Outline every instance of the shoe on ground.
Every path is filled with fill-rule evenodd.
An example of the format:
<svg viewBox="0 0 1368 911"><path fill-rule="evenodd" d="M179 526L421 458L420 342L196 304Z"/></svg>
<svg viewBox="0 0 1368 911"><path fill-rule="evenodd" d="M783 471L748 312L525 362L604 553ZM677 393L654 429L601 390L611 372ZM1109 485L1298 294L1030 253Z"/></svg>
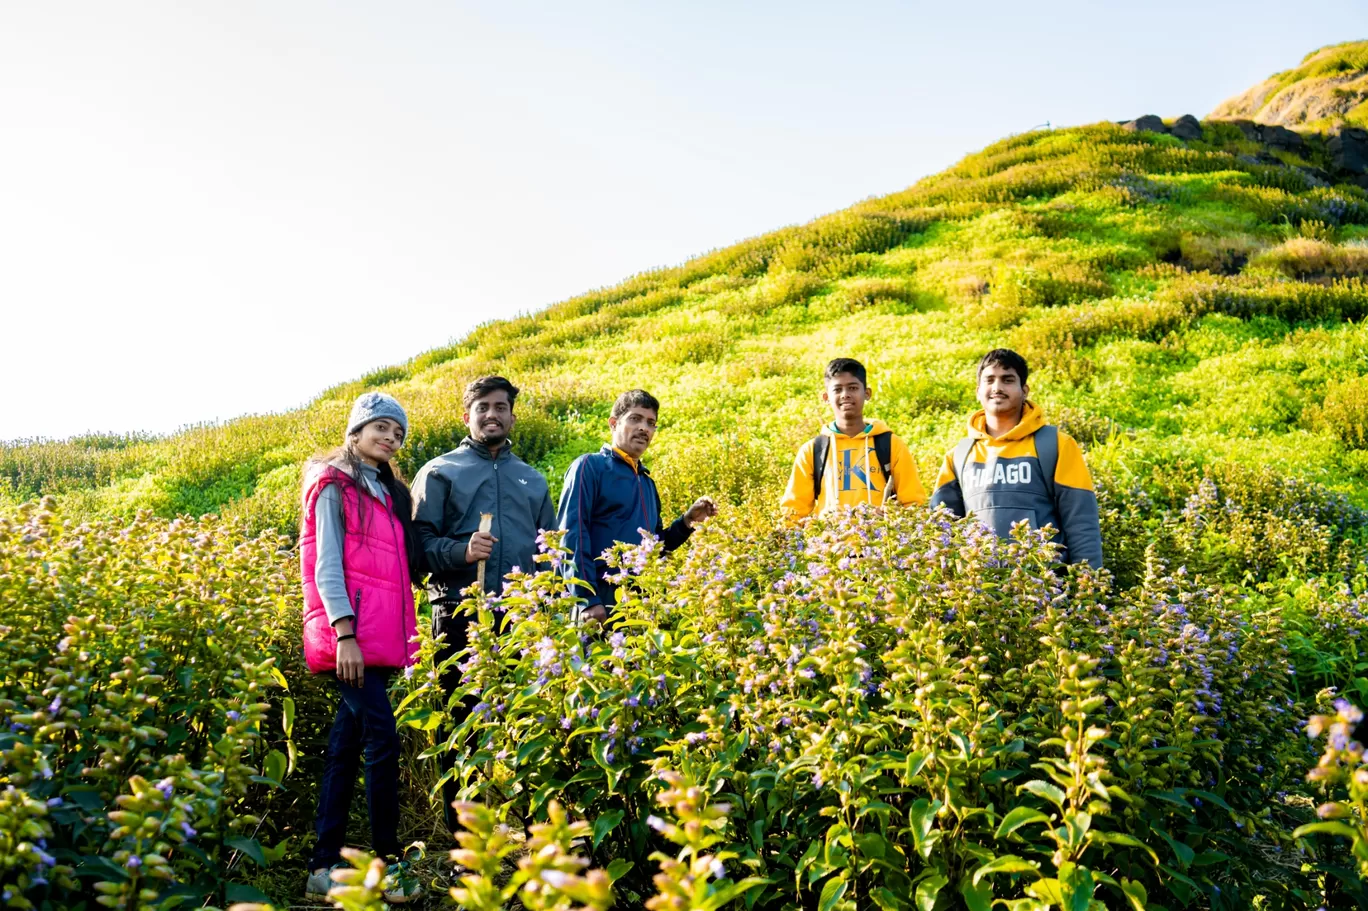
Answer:
<svg viewBox="0 0 1368 911"><path fill-rule="evenodd" d="M388 865L382 898L388 903L401 904L413 901L423 894L423 887L421 881L412 871L407 860Z"/></svg>
<svg viewBox="0 0 1368 911"><path fill-rule="evenodd" d="M350 869L349 865L338 863L329 868L325 868L313 871L309 874L306 884L305 897L306 901L325 903L329 902L328 893L335 883L331 878L332 871L342 869Z"/></svg>

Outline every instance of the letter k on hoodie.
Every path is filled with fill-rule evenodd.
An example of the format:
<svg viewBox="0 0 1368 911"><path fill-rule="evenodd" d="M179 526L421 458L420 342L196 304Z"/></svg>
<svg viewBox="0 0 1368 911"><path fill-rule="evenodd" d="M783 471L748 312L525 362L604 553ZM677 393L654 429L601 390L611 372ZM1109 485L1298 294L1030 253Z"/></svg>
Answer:
<svg viewBox="0 0 1368 911"><path fill-rule="evenodd" d="M785 521L791 524L804 517L825 512L839 506L855 506L862 503L880 505L885 502L884 492L887 485L875 449L874 437L890 430L883 421L875 420L855 436L847 436L830 423L822 428L822 435L831 437L822 478L822 489L814 495L814 440L808 440L798 450L788 485L780 504ZM887 497L904 506L926 503L927 497L919 479L916 464L905 442L894 433L890 441L893 489Z"/></svg>

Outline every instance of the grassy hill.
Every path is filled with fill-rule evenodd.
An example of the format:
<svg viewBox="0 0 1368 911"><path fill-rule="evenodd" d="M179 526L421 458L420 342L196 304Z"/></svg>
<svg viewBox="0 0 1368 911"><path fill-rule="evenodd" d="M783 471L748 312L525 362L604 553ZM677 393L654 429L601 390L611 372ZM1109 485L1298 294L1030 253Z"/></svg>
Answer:
<svg viewBox="0 0 1368 911"><path fill-rule="evenodd" d="M1249 118L1261 123L1303 128L1320 129L1346 123L1357 126L1368 126L1368 42L1358 41L1329 46L1309 53L1297 67L1277 74L1218 106L1210 116L1220 118Z"/></svg>
<svg viewBox="0 0 1368 911"><path fill-rule="evenodd" d="M408 473L461 439L459 392L468 379L491 370L507 374L524 388L516 448L558 483L569 460L603 441L608 404L625 387L644 385L664 401L663 428L653 458L669 507L708 491L734 504L773 506L794 447L825 417L817 399L821 365L835 354L859 357L871 368L875 413L907 437L929 484L973 406L972 364L990 346L1013 345L1033 362L1032 392L1053 417L1086 443L1108 506L1155 529L1180 512L1204 475L1222 480L1220 497L1251 506L1270 504L1293 524L1312 514L1339 538L1364 524L1368 474L1368 331L1359 322L1368 309L1368 196L1334 168L1322 138L1311 134L1299 155L1259 145L1234 125L1209 120L1194 141L1104 124L1029 133L1004 140L905 190L564 301L532 315L483 325L461 341L330 389L302 409L190 429L167 438L102 437L0 447L2 495L16 502L54 493L74 513L226 514L287 531L295 527L300 464L336 440L352 398L363 388L384 388L408 406L414 430L400 460ZM1109 546L1115 566L1137 539L1129 528ZM1325 569L1329 545L1302 542L1323 552L1310 562Z"/></svg>
<svg viewBox="0 0 1368 911"><path fill-rule="evenodd" d="M511 579L503 638L480 600L463 680L485 702L463 723L458 763L467 796L509 819L592 821L590 851L560 821L551 854L585 851L626 908L684 874L653 856L709 812L731 877L723 881L703 856L693 874L700 907L729 907L747 882L759 911L813 907L945 908L1090 906L1238 909L1364 906L1368 768L1349 736L1368 691L1360 644L1368 629L1368 195L1340 136L1218 119L1167 124L1149 119L1015 135L910 188L474 331L465 339L328 390L305 407L152 438L135 435L0 445L0 763L8 789L0 813L25 841L0 847L1 887L35 907L140 906L300 898L308 824L333 705L325 680L302 667L297 557L291 553L302 461L335 443L356 394L382 387L408 406L412 433L398 460L407 473L459 442L461 387L494 370L523 386L515 448L559 485L564 467L605 438L608 404L625 387L646 386L665 403L652 462L669 510L710 492L730 507L670 560L645 555L611 638L589 636L568 621L563 578L546 574ZM1084 445L1098 483L1108 578L1081 567L1061 575L1037 538L1008 542L919 511L835 514L783 535L771 523L794 448L827 417L817 399L822 364L841 354L870 366L876 414L907 438L929 487L973 407L973 363L997 345L1015 346L1031 360L1033 397ZM420 623L421 661L392 684L405 736L403 840L428 839L433 908L452 878L431 794L445 713L428 625ZM476 867L496 871L509 852L488 841ZM347 907L380 907L358 891Z"/></svg>

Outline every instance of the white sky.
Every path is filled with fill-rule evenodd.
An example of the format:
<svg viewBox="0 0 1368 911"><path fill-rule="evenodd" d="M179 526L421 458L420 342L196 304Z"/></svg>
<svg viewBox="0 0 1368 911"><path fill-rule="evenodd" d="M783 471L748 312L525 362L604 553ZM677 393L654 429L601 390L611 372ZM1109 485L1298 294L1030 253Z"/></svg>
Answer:
<svg viewBox="0 0 1368 911"><path fill-rule="evenodd" d="M167 431L186 424L298 406L326 387L446 343L480 322L538 308L591 288L902 187L1013 131L1153 114L1198 114L1324 44L1368 36L1368 7L1359 0L1305 0L1294 16L1285 2L1153 2L1141 12L1134 4L1039 2L857 4L599 3L24 2L0 0L0 385L0 439L64 436L93 429Z"/></svg>

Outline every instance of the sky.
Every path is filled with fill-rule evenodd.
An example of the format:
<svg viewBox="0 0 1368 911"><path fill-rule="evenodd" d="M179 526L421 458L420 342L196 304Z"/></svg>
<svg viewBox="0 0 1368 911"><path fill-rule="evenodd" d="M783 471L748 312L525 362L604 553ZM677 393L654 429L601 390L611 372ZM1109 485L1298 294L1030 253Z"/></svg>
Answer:
<svg viewBox="0 0 1368 911"><path fill-rule="evenodd" d="M1100 2L692 3L220 2L0 2L0 384L0 439L58 438L91 431L164 433L188 425L298 407L326 388L458 339L479 323L536 310L578 293L907 186L1000 138L1035 127L1205 112L1321 45L1368 37L1368 5L1359 0L1303 0L1294 16L1287 1L1157 0L1144 7Z"/></svg>

